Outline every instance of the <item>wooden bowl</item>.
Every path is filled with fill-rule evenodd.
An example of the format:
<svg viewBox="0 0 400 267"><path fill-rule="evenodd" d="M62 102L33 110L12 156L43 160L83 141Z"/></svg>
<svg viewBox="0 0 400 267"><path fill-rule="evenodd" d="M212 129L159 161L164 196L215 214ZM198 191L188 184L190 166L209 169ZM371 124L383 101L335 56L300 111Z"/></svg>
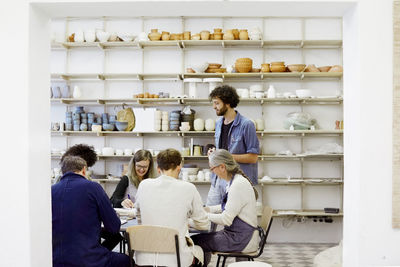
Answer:
<svg viewBox="0 0 400 267"><path fill-rule="evenodd" d="M321 66L323 67L319 67L317 68L321 71L319 72L328 72L331 68L333 66Z"/></svg>
<svg viewBox="0 0 400 267"><path fill-rule="evenodd" d="M288 68L290 72L302 72L306 67L306 65L304 64L289 64L291 65L287 65L287 69Z"/></svg>
<svg viewBox="0 0 400 267"><path fill-rule="evenodd" d="M271 65L270 69L272 73L273 72L285 72L286 70L286 66L284 65Z"/></svg>

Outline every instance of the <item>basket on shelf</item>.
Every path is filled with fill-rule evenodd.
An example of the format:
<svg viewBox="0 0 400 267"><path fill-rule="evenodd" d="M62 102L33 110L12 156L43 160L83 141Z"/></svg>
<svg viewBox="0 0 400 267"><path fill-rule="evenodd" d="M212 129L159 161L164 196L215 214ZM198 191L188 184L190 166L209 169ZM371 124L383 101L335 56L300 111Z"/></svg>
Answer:
<svg viewBox="0 0 400 267"><path fill-rule="evenodd" d="M235 68L237 72L242 73L247 73L251 71L252 69L252 59L248 58L240 58L236 60L235 64Z"/></svg>

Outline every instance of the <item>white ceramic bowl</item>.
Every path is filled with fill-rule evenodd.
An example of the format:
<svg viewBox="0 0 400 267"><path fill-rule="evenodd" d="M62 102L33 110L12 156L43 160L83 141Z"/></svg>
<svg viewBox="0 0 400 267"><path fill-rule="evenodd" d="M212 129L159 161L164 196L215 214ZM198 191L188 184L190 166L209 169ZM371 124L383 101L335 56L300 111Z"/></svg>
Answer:
<svg viewBox="0 0 400 267"><path fill-rule="evenodd" d="M311 95L311 90L307 89L298 89L300 90L296 90L296 94L299 98L303 98L310 97Z"/></svg>
<svg viewBox="0 0 400 267"><path fill-rule="evenodd" d="M135 35L127 33L122 33L118 34L119 39L120 38L125 42L130 42L134 40L135 36Z"/></svg>
<svg viewBox="0 0 400 267"><path fill-rule="evenodd" d="M191 68L197 73L204 73L204 72L208 67L208 63L205 63L201 64L188 66Z"/></svg>
<svg viewBox="0 0 400 267"><path fill-rule="evenodd" d="M97 38L99 41L100 42L107 42L110 37L111 34L109 32L99 31L96 34Z"/></svg>

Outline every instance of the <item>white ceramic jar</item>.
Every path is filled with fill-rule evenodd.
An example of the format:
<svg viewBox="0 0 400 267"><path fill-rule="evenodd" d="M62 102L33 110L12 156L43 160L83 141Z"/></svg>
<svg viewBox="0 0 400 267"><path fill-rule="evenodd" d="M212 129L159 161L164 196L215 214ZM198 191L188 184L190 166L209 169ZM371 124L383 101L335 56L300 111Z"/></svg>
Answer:
<svg viewBox="0 0 400 267"><path fill-rule="evenodd" d="M221 85L222 85L223 81L223 79L221 78L205 78L204 77L203 82L208 82L209 84L209 93L211 93L211 91L212 91L217 87Z"/></svg>
<svg viewBox="0 0 400 267"><path fill-rule="evenodd" d="M268 98L276 98L276 91L273 85L270 85L268 90L267 93Z"/></svg>
<svg viewBox="0 0 400 267"><path fill-rule="evenodd" d="M77 42L84 42L84 34L82 30L77 30L75 33L74 37L74 41Z"/></svg>
<svg viewBox="0 0 400 267"><path fill-rule="evenodd" d="M102 150L102 155L105 156L113 156L114 154L114 148L110 147L103 147Z"/></svg>
<svg viewBox="0 0 400 267"><path fill-rule="evenodd" d="M198 78L188 78L184 79L184 82L189 83L189 98L197 98L197 83L202 82L202 79Z"/></svg>
<svg viewBox="0 0 400 267"><path fill-rule="evenodd" d="M197 131L203 131L204 129L205 123L203 119L199 118L198 118L194 120L194 130Z"/></svg>
<svg viewBox="0 0 400 267"><path fill-rule="evenodd" d="M86 30L84 33L84 37L86 42L94 42L96 38L96 36L95 31L91 30Z"/></svg>
<svg viewBox="0 0 400 267"><path fill-rule="evenodd" d="M208 119L206 119L205 124L205 129L208 131L214 131L215 129L215 120L210 118Z"/></svg>
<svg viewBox="0 0 400 267"><path fill-rule="evenodd" d="M261 119L256 119L256 130L259 131L263 131L265 127L264 126L264 121Z"/></svg>

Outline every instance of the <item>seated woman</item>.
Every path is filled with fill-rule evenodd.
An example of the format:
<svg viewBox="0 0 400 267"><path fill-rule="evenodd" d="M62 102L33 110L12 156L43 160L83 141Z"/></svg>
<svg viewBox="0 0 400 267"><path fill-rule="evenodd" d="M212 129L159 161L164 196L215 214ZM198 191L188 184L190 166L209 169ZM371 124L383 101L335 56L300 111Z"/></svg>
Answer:
<svg viewBox="0 0 400 267"><path fill-rule="evenodd" d="M192 236L194 243L202 248L205 253L205 265L206 267L213 251L226 252L250 252L257 251L259 242L259 235L257 229L257 224L256 203L257 193L249 179L243 172L228 151L223 149L218 149L209 155L209 162L210 170L214 172L219 178L226 180L228 184L226 193L222 204L214 206L206 207L210 221L225 226L223 230L217 232L205 233ZM219 212L219 214L213 214Z"/></svg>
<svg viewBox="0 0 400 267"><path fill-rule="evenodd" d="M128 171L127 175L122 177L110 199L112 203L114 208L133 208L135 200L137 189L141 181L150 177L154 178L153 163L153 158L151 153L147 150L140 149L136 152L133 157L129 162Z"/></svg>
<svg viewBox="0 0 400 267"><path fill-rule="evenodd" d="M180 152L174 149L167 149L160 152L157 156L157 168L161 174L158 178L152 179L147 179L141 183L138 189L135 206L137 210L137 219L139 224L163 226L176 229L179 233L179 253L182 266L196 266L203 261L203 253L200 247L194 246L188 235L188 228L189 224L196 229L201 230L209 230L210 224L199 193L194 185L188 182L183 181L178 178L182 165L182 158ZM135 252L135 259L138 266L172 266L177 266L177 260L176 255L169 253L161 253Z"/></svg>

